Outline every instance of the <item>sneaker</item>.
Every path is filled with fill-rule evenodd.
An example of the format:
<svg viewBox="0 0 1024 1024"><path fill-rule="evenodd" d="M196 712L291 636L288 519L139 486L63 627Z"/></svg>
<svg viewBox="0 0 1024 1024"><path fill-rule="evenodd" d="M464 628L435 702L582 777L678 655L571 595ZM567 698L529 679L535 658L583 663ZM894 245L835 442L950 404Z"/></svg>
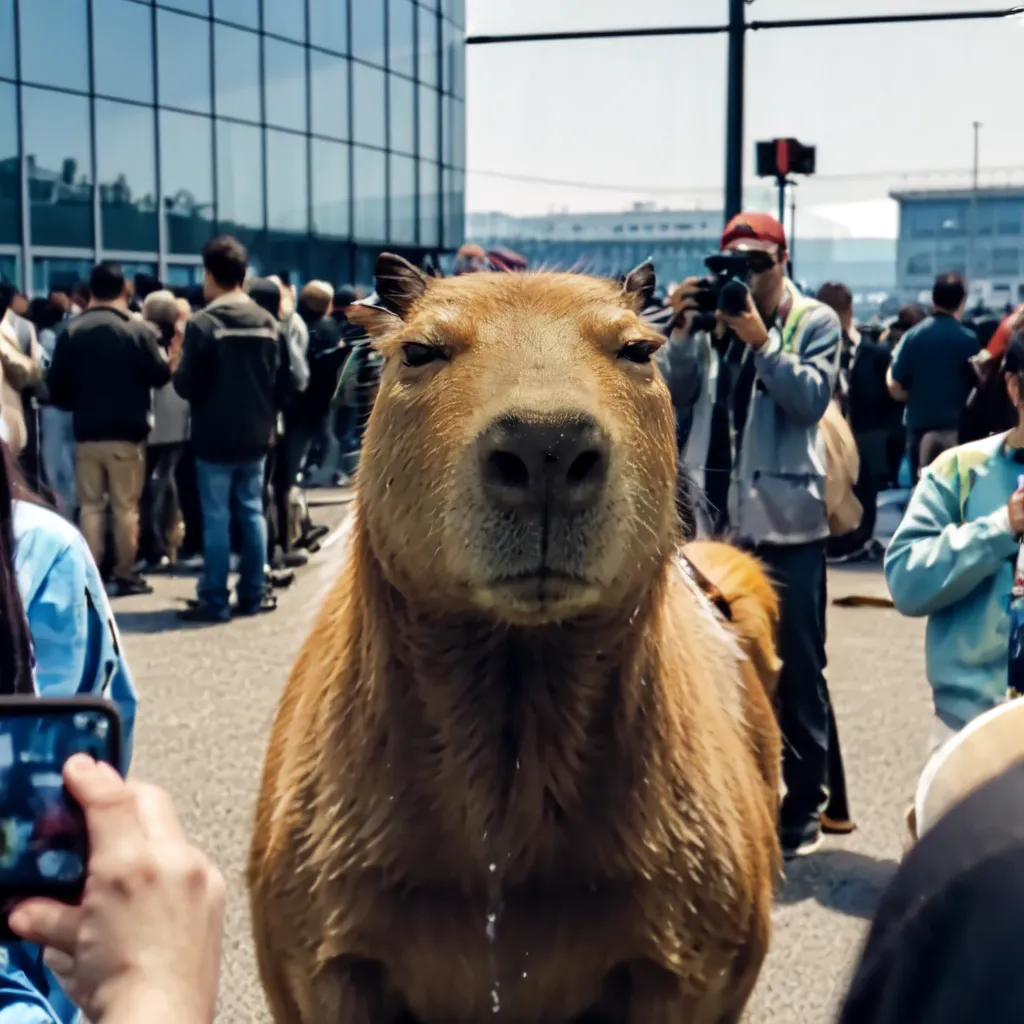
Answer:
<svg viewBox="0 0 1024 1024"><path fill-rule="evenodd" d="M238 602L235 606L233 611L234 615L242 617L250 617L275 611L277 608L277 598L273 594L268 592L257 602Z"/></svg>
<svg viewBox="0 0 1024 1024"><path fill-rule="evenodd" d="M820 827L812 834L791 844L788 840L783 839L782 850L784 860L788 861L812 855L822 848L824 841L824 836Z"/></svg>
<svg viewBox="0 0 1024 1024"><path fill-rule="evenodd" d="M221 623L230 621L231 613L229 608L217 608L199 601L190 601L186 607L178 612L178 618L186 622L205 623Z"/></svg>
<svg viewBox="0 0 1024 1024"><path fill-rule="evenodd" d="M114 597L123 597L153 594L153 588L140 574L127 579L115 578L112 582Z"/></svg>
<svg viewBox="0 0 1024 1024"><path fill-rule="evenodd" d="M332 480L333 486L340 488L346 488L350 487L352 483L351 478L347 473L340 471L333 474Z"/></svg>
<svg viewBox="0 0 1024 1024"><path fill-rule="evenodd" d="M833 819L823 812L820 816L821 826L822 832L827 835L848 835L856 831L857 826L851 819Z"/></svg>
<svg viewBox="0 0 1024 1024"><path fill-rule="evenodd" d="M306 553L299 551L290 551L282 554L276 558L272 568L276 569L289 568L293 569L307 565L309 561L309 557Z"/></svg>
<svg viewBox="0 0 1024 1024"><path fill-rule="evenodd" d="M192 571L204 568L204 560L202 554L196 554L183 559L180 563L180 567L185 570Z"/></svg>

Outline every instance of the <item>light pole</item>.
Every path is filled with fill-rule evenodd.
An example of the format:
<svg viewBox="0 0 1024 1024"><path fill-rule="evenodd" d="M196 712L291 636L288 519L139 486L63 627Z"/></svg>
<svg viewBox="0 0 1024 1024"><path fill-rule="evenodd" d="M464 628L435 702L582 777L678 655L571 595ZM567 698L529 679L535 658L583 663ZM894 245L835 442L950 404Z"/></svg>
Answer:
<svg viewBox="0 0 1024 1024"><path fill-rule="evenodd" d="M973 121L974 139L974 149L972 191L970 207L970 216L967 271L968 283L968 292L974 283L973 279L976 263L976 244L978 221L979 178L980 162L980 130L983 124L979 121Z"/></svg>

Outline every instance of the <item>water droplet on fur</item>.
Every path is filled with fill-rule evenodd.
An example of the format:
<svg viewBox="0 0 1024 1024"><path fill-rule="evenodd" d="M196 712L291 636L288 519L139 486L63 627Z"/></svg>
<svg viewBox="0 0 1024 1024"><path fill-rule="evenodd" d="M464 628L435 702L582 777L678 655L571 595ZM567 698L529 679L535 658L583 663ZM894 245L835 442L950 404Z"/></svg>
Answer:
<svg viewBox="0 0 1024 1024"><path fill-rule="evenodd" d="M629 623L630 625L634 624L639 615L640 611L640 607L638 605L634 610L629 619Z"/></svg>
<svg viewBox="0 0 1024 1024"><path fill-rule="evenodd" d="M489 871L492 873L496 872L497 868L497 866L494 862L489 865Z"/></svg>
<svg viewBox="0 0 1024 1024"><path fill-rule="evenodd" d="M487 914L487 926L486 931L488 939L493 942L496 937L496 929L497 915L494 911Z"/></svg>
<svg viewBox="0 0 1024 1024"><path fill-rule="evenodd" d="M521 768L521 763L519 759L517 759L516 766L517 773Z"/></svg>
<svg viewBox="0 0 1024 1024"><path fill-rule="evenodd" d="M642 678L641 681L640 680L642 686L646 687L647 684L645 679Z"/></svg>
<svg viewBox="0 0 1024 1024"><path fill-rule="evenodd" d="M503 912L503 898L501 881L497 873L497 864L492 862L489 866L490 875L487 886L486 927L485 930L489 946L489 958L492 977L492 987L491 991L492 1013L496 1015L501 1012L499 966L496 945L498 929Z"/></svg>

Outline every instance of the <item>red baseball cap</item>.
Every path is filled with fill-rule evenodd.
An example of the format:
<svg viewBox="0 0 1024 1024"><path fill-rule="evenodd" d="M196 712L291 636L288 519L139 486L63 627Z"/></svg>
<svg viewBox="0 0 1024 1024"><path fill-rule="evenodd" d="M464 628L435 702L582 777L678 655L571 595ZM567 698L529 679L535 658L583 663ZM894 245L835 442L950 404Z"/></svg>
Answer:
<svg viewBox="0 0 1024 1024"><path fill-rule="evenodd" d="M739 251L767 251L787 249L787 242L784 228L777 219L766 213L758 212L745 212L737 215L727 224L721 239L721 249Z"/></svg>

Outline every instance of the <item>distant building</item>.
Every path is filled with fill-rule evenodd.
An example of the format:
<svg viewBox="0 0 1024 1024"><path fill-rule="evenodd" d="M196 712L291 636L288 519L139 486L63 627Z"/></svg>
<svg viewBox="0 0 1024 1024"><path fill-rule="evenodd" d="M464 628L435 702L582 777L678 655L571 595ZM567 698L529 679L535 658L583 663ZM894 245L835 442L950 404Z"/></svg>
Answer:
<svg viewBox="0 0 1024 1024"><path fill-rule="evenodd" d="M653 259L659 280L664 284L705 273L704 259L717 250L724 217L720 211L671 211L641 205L620 213L556 213L540 216L517 217L501 213L466 213L467 238L487 247L508 246L528 258L532 266L573 268L607 276L623 274L646 259ZM882 293L891 291L895 284L896 240L823 237L801 237L799 226L794 248L797 278L815 288L828 280L842 280L857 293ZM834 223L808 215L803 219L808 233L834 233L838 228Z"/></svg>
<svg viewBox="0 0 1024 1024"><path fill-rule="evenodd" d="M972 297L981 298L994 307L1024 301L1024 188L983 188L976 193L968 189L895 192L891 195L900 205L900 226L897 263L897 287L901 298L910 300L930 291L936 274L952 271L963 274L968 280Z"/></svg>

